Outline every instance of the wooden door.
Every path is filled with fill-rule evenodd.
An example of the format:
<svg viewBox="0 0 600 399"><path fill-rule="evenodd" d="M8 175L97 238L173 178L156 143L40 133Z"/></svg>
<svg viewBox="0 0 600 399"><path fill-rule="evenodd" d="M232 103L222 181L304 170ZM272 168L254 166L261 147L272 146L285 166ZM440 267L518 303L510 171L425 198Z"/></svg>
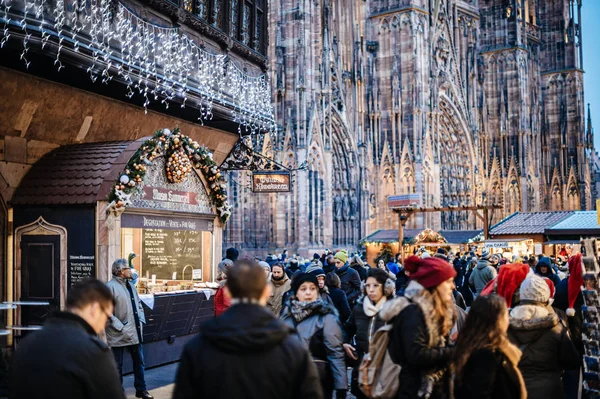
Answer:
<svg viewBox="0 0 600 399"><path fill-rule="evenodd" d="M23 235L21 241L21 301L41 301L50 302L49 306L21 306L22 316L21 321L22 325L41 325L49 313L60 309L60 235Z"/></svg>

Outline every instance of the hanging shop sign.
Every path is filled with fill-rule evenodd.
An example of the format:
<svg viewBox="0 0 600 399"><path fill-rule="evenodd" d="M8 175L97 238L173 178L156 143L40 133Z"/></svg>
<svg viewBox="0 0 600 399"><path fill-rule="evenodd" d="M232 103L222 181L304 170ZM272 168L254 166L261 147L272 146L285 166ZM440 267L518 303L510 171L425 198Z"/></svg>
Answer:
<svg viewBox="0 0 600 399"><path fill-rule="evenodd" d="M405 195L400 195L388 196L388 207L393 208L418 205L420 200L420 194L403 194Z"/></svg>
<svg viewBox="0 0 600 399"><path fill-rule="evenodd" d="M252 189L254 193L266 193L291 192L291 183L290 172L280 171L275 172L265 171L255 172L252 175Z"/></svg>

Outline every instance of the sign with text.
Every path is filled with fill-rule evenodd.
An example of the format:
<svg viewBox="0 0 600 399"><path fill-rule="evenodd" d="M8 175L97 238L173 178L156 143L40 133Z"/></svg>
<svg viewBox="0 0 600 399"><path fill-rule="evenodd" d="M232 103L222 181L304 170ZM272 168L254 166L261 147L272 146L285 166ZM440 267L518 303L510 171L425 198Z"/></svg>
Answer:
<svg viewBox="0 0 600 399"><path fill-rule="evenodd" d="M184 271L188 266L192 269L187 272L188 277L191 277L195 269L202 269L201 233L198 231L183 230L179 231L160 229L143 229L142 256L142 265L144 273L155 275L159 279L176 279L177 275L183 277Z"/></svg>
<svg viewBox="0 0 600 399"><path fill-rule="evenodd" d="M145 198L150 200L166 202L180 204L185 204L198 205L197 193L188 192L171 190L160 188L145 186L144 188Z"/></svg>
<svg viewBox="0 0 600 399"><path fill-rule="evenodd" d="M415 193L411 194L406 194L400 195L388 196L388 207L391 208L410 206L418 205L420 201L420 195Z"/></svg>
<svg viewBox="0 0 600 399"><path fill-rule="evenodd" d="M290 172L279 172L261 171L259 172L254 172L252 176L252 190L256 193L266 193L289 192L291 191L291 183Z"/></svg>
<svg viewBox="0 0 600 399"><path fill-rule="evenodd" d="M213 231L213 222L205 219L168 217L169 216L141 215L125 213L121 217L121 227L130 228L142 228L175 230L206 231Z"/></svg>
<svg viewBox="0 0 600 399"><path fill-rule="evenodd" d="M79 282L83 281L90 278L94 277L95 269L95 255L73 255L69 254L68 258L69 270L70 282L70 286L72 286Z"/></svg>

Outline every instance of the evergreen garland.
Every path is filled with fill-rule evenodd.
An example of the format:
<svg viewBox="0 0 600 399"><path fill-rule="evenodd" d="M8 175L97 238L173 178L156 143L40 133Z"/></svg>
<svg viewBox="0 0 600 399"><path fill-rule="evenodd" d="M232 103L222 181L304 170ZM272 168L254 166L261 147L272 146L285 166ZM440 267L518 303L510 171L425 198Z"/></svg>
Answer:
<svg viewBox="0 0 600 399"><path fill-rule="evenodd" d="M164 156L166 160L166 173L169 181L173 183L179 183L185 180L192 171L192 166L196 169L201 169L208 185L208 192L211 200L219 212L219 217L222 223L226 223L231 213L231 208L227 201L226 186L219 167L212 157L212 153L204 146L200 145L187 136L183 135L178 127L172 133L167 129L156 131L153 137L144 142L130 159L123 173L113 187L109 195L110 208L120 208L132 204L129 200L130 195L139 190L139 184L143 182L147 168L156 157Z"/></svg>

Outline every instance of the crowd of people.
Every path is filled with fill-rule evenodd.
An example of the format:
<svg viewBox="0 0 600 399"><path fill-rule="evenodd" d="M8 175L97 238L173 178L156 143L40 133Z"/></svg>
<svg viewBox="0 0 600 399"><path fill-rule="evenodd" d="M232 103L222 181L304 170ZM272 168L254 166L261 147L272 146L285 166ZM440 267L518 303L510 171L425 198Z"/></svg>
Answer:
<svg viewBox="0 0 600 399"><path fill-rule="evenodd" d="M596 281L594 274L582 275L582 255L573 257L564 265L544 255L509 259L487 252L449 253L441 248L434 255L422 249L402 263L398 257L381 257L372 268L361 256L342 250L315 254L312 259L270 255L258 263L268 269L266 273L270 293L266 305L273 315L296 332L311 354L325 398L345 397L348 389L358 398L365 398L360 377L360 365L369 354L375 333L387 324L389 329L387 348L390 358L400 367L396 398L578 398L583 352L581 333L581 285ZM224 262L234 265L238 255L236 249L230 249ZM352 368L350 381L346 381L348 368Z"/></svg>
<svg viewBox="0 0 600 399"><path fill-rule="evenodd" d="M372 268L357 254L349 254L346 250L326 251L307 260L294 255L268 256L265 260L240 258L237 249L230 248L216 269L219 286L214 298L215 318L205 323L196 337L185 346L177 373L173 399L185 399L209 397L246 398L345 398L349 389L356 398L373 397L373 389L387 392L380 397L411 398L440 398L569 399L578 397L583 353L581 288L596 289L596 275L583 273L584 263L596 261L572 255L565 267L542 255L509 261L487 252L456 254L440 249L433 255L423 249L401 262L399 257L378 258ZM142 341L143 312L125 260L117 260L113 266L113 280L106 285L95 279L81 283L69 290L66 310L49 319L43 329L24 340L14 357L11 398L39 398L40 386L27 384L28 379L45 381L44 397L101 398L124 398L120 378L125 349L133 356L136 397L151 398L144 383ZM97 336L106 328L107 344ZM382 352L390 359L378 363ZM62 395L66 386L73 395Z"/></svg>

